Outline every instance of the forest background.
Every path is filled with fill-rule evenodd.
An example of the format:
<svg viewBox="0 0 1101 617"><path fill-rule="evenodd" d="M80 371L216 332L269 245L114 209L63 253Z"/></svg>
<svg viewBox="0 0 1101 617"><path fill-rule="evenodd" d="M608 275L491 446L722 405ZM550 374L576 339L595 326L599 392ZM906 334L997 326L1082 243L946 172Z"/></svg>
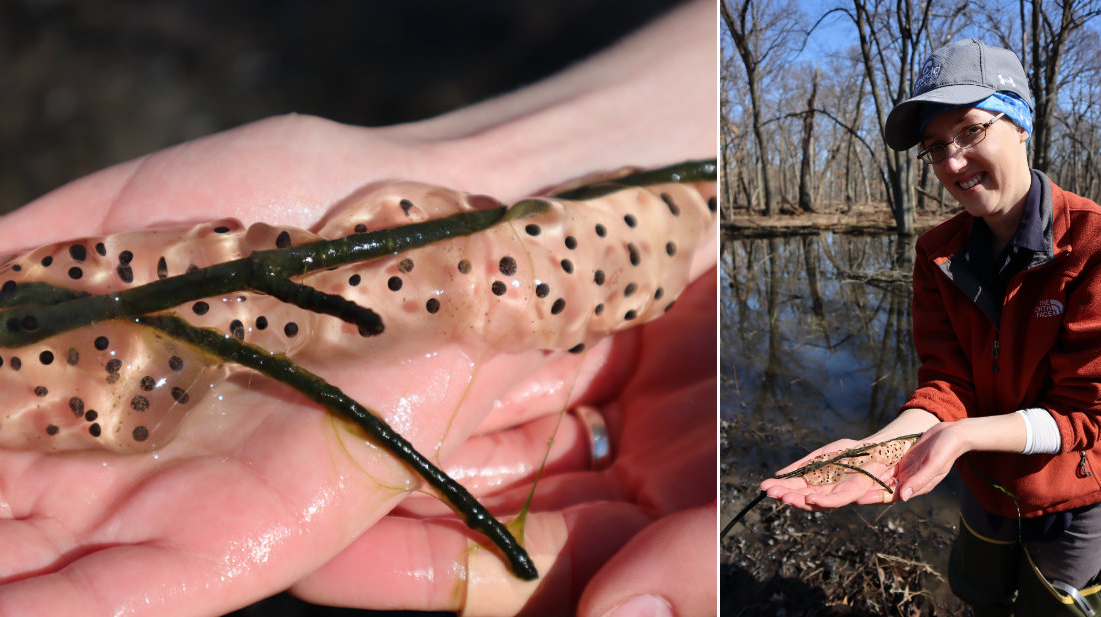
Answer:
<svg viewBox="0 0 1101 617"><path fill-rule="evenodd" d="M1028 1L1022 0L832 0L724 0L720 1L721 71L721 134L724 186L723 221L729 225L740 219L829 211L868 220L867 211L889 213L889 226L902 235L913 235L921 215L940 215L956 206L927 167L915 158L915 151L896 152L886 147L881 131L890 108L908 97L915 74L932 49L968 37L1013 50L1024 63L1034 101L1035 127L1029 143L1031 164L1065 189L1101 202L1101 36L1101 0Z"/></svg>

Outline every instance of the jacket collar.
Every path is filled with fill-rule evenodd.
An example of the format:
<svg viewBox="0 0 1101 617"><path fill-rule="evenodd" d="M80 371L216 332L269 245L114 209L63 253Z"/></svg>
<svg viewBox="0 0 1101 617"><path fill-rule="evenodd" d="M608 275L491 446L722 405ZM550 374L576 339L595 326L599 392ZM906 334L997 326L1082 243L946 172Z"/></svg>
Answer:
<svg viewBox="0 0 1101 617"><path fill-rule="evenodd" d="M1067 208L1061 207L1056 217L1052 184L1046 175L1033 169L1032 183L1025 208L1032 210L1027 218L1022 214L1022 223L1030 230L1016 233L1013 240L1033 251L1033 256L1024 270L1036 268L1051 262L1056 256L1057 244L1064 236L1069 226ZM968 262L966 254L975 225L975 218L964 212L943 224L949 229L956 228L939 247L932 247L929 256L947 277L990 318L996 326L1000 323L1002 300L983 288L983 284Z"/></svg>

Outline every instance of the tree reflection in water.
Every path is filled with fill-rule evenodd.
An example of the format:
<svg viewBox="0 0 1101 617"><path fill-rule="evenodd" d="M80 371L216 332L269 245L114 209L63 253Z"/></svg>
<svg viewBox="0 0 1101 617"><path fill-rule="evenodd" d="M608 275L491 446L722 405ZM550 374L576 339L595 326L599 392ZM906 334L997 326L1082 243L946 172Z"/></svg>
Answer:
<svg viewBox="0 0 1101 617"><path fill-rule="evenodd" d="M720 522L724 523L758 494L758 482L815 448L843 437L863 438L890 420L915 385L918 363L911 335L911 278L914 242L891 235L866 236L823 234L722 240L721 418ZM930 494L902 505L843 508L829 513L807 514L765 501L722 541L720 576L723 588L722 612L749 616L778 614L817 615L824 604L861 598L852 615L886 614L883 602L927 614L949 607L959 608L942 576L958 516L955 493L958 481L953 475ZM886 578L919 593L902 602L894 592L894 583L884 586L883 556L909 559L907 568L887 571ZM863 613L857 606L880 608Z"/></svg>
<svg viewBox="0 0 1101 617"><path fill-rule="evenodd" d="M860 437L873 431L890 419L914 385L917 363L910 331L910 274L913 262L913 243L893 235L865 236L824 234L762 239L723 239L722 357L722 415L728 420L747 414L789 436L803 451L839 437Z"/></svg>

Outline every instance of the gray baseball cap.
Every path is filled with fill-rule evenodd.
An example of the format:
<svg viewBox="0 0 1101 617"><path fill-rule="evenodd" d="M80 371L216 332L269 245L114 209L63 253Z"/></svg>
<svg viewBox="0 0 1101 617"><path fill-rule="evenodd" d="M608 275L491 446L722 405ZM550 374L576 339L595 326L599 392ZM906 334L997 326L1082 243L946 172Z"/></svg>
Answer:
<svg viewBox="0 0 1101 617"><path fill-rule="evenodd" d="M1010 50L989 46L975 39L968 39L946 45L934 51L925 62L914 82L910 98L894 107L888 116L885 127L885 141L893 150L907 150L920 142L920 118L923 105L959 106L979 101L1001 90L1019 96L1032 110L1033 104L1028 88L1027 76L1017 56Z"/></svg>

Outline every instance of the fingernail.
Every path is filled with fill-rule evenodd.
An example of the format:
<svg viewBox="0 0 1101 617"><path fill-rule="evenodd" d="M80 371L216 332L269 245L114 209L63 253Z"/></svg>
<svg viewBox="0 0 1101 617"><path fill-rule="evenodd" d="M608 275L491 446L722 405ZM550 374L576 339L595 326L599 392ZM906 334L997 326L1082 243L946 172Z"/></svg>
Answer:
<svg viewBox="0 0 1101 617"><path fill-rule="evenodd" d="M670 604L661 597L653 595L637 595L629 598L605 614L604 617L673 617Z"/></svg>
<svg viewBox="0 0 1101 617"><path fill-rule="evenodd" d="M907 487L907 488L903 489L901 493L901 499L904 501L908 501L912 497L914 492L912 489Z"/></svg>

